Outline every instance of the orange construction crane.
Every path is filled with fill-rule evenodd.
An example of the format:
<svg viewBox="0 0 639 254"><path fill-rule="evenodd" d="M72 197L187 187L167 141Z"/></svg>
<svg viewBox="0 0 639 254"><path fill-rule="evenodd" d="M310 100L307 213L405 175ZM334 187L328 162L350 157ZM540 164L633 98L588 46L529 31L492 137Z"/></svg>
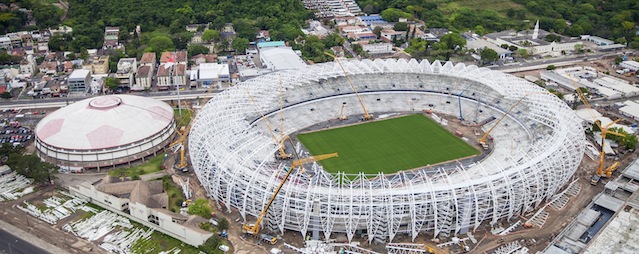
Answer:
<svg viewBox="0 0 639 254"><path fill-rule="evenodd" d="M373 119L373 115L369 114L369 113L366 108L363 101L360 96L352 81L348 75L345 68L344 67L341 62L336 56L331 54L327 52L325 52L325 54L332 57L338 63L347 79L359 102L363 110L364 114L362 118L362 120L366 121L371 120Z"/></svg>

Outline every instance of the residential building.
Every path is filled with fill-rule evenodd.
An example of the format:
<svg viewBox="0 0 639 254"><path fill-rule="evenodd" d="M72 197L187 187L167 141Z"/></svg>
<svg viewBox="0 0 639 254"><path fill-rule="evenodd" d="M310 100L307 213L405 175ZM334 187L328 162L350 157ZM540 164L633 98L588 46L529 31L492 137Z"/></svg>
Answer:
<svg viewBox="0 0 639 254"><path fill-rule="evenodd" d="M134 75L137 71L137 58L123 58L118 61L116 73L114 77L120 80L120 86L127 87L132 87L134 83Z"/></svg>
<svg viewBox="0 0 639 254"><path fill-rule="evenodd" d="M105 27L104 40L104 47L107 48L114 48L118 46L119 46L118 40L119 38L119 27Z"/></svg>
<svg viewBox="0 0 639 254"><path fill-rule="evenodd" d="M73 31L72 27L67 26L63 25L61 25L56 28L50 28L49 31L52 34L50 35L54 35L67 34L73 32Z"/></svg>
<svg viewBox="0 0 639 254"><path fill-rule="evenodd" d="M172 88L177 85L180 86L186 86L188 79L186 73L186 64L179 63L174 65L170 66L165 63L161 63L158 68L157 77L157 86L158 90L168 90Z"/></svg>
<svg viewBox="0 0 639 254"><path fill-rule="evenodd" d="M393 49L393 44L391 43L362 43L362 49L366 52L371 55L384 54L389 54L394 52Z"/></svg>
<svg viewBox="0 0 639 254"><path fill-rule="evenodd" d="M406 32L402 31L388 30L382 30L381 33L380 39L381 39L386 42L392 42L396 40L400 40L405 38Z"/></svg>
<svg viewBox="0 0 639 254"><path fill-rule="evenodd" d="M194 65L199 65L203 63L216 63L217 61L217 54L199 54L197 55L192 57L191 60L192 61L196 64Z"/></svg>
<svg viewBox="0 0 639 254"><path fill-rule="evenodd" d="M256 35L256 41L258 42L271 41L270 34L268 30L260 30Z"/></svg>
<svg viewBox="0 0 639 254"><path fill-rule="evenodd" d="M209 29L210 23L206 24L191 24L187 25L185 29L189 32L196 33L196 32L200 32L205 31ZM202 30L200 31L200 27L202 27Z"/></svg>
<svg viewBox="0 0 639 254"><path fill-rule="evenodd" d="M347 17L351 17L356 16L361 14L362 12L359 6L355 0L304 0L302 1L306 9L314 11L316 17L319 18Z"/></svg>
<svg viewBox="0 0 639 254"><path fill-rule="evenodd" d="M24 59L20 61L19 73L26 76L31 77L35 74L36 70L36 65L35 61L31 55Z"/></svg>
<svg viewBox="0 0 639 254"><path fill-rule="evenodd" d="M139 61L140 66L148 66L150 67L149 71L149 75L154 76L152 75L156 72L155 67L156 69L156 54L153 52L145 52L141 58L140 63Z"/></svg>
<svg viewBox="0 0 639 254"><path fill-rule="evenodd" d="M109 57L110 56L107 55L103 56L97 56L91 57L85 61L82 65L82 68L88 70L93 74L105 74L109 73Z"/></svg>
<svg viewBox="0 0 639 254"><path fill-rule="evenodd" d="M151 87L152 81L152 70L151 66L143 65L139 67L135 76L136 81L134 86L132 86L131 90L143 90L147 88Z"/></svg>
<svg viewBox="0 0 639 254"><path fill-rule="evenodd" d="M376 25L384 24L389 23L382 19L381 15L377 14L370 14L372 15L364 16L359 16L359 19L363 22L368 26L372 28L373 27Z"/></svg>
<svg viewBox="0 0 639 254"><path fill-rule="evenodd" d="M48 75L52 75L56 74L58 65L57 61L43 61L38 67L40 73L42 73Z"/></svg>
<svg viewBox="0 0 639 254"><path fill-rule="evenodd" d="M198 246L204 244L214 233L206 231L199 228L199 224L208 220L195 215L186 216L174 213L168 210L169 204L169 198L166 191L163 188L162 180L144 181L140 180L132 181L121 181L116 177L110 177L108 176L93 184L88 182L84 182L78 185L69 187L69 191L72 195L83 197L100 206L106 209L129 218L148 227L152 228L177 239L187 244L194 246Z"/></svg>
<svg viewBox="0 0 639 254"><path fill-rule="evenodd" d="M187 51L180 51L176 52L163 52L160 58L160 64L165 63L167 63L170 59L174 58L174 62L178 64L187 64L188 59L187 58Z"/></svg>
<svg viewBox="0 0 639 254"><path fill-rule="evenodd" d="M69 92L76 93L86 93L90 86L91 78L91 74L90 70L84 69L75 69L67 79L67 84Z"/></svg>

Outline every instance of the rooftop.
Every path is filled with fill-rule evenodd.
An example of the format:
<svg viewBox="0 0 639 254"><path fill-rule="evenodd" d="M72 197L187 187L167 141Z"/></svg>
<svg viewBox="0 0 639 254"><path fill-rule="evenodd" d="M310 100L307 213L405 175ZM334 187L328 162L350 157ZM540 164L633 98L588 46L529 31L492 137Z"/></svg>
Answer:
<svg viewBox="0 0 639 254"><path fill-rule="evenodd" d="M73 70L73 72L69 75L68 79L71 80L75 80L80 79L84 80L89 74L90 76L90 70L82 69L75 69L77 70Z"/></svg>
<svg viewBox="0 0 639 254"><path fill-rule="evenodd" d="M292 69L306 66L306 63L289 47L280 47L276 48L268 48L260 50L260 57L266 65L267 64L271 69L275 70Z"/></svg>
<svg viewBox="0 0 639 254"><path fill-rule="evenodd" d="M140 61L140 63L151 63L155 62L155 53L153 52L146 52L148 53L144 53Z"/></svg>
<svg viewBox="0 0 639 254"><path fill-rule="evenodd" d="M257 46L259 49L273 47L284 47L286 46L284 41L271 41L269 42L261 42L257 44Z"/></svg>
<svg viewBox="0 0 639 254"><path fill-rule="evenodd" d="M589 245L583 253L587 254L612 253L639 253L639 235L636 231L639 224L639 211L632 209L628 211L620 211L608 224Z"/></svg>

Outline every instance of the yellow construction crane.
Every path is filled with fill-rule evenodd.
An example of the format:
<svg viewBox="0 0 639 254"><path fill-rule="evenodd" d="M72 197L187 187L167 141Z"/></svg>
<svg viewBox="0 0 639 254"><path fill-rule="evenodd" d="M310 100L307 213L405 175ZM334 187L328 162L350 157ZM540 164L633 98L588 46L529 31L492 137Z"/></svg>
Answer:
<svg viewBox="0 0 639 254"><path fill-rule="evenodd" d="M527 95L525 95L520 99L507 110L496 122L489 130L485 132L485 133L478 141L478 142L482 147L483 149L487 150L489 147L487 142L486 141L490 133L506 116L507 115L520 103L525 99Z"/></svg>
<svg viewBox="0 0 639 254"><path fill-rule="evenodd" d="M347 79L352 89L357 97L360 104L363 110L364 114L362 118L362 120L366 121L371 120L373 119L373 115L369 114L363 102L352 81L348 75L345 68L344 67L341 62L336 56L331 54L327 52L325 52L325 54L332 57L338 63Z"/></svg>
<svg viewBox="0 0 639 254"><path fill-rule="evenodd" d="M260 238L263 240L272 244L275 244L277 240L275 237L266 234L258 235L260 230L260 224L283 186L292 172L297 168L300 168L297 170L303 170L303 165L309 163L323 160L331 158L338 157L338 153L333 153L329 154L319 155L295 160L290 167L282 180L275 190L268 202L261 212L257 218L256 222L251 224L245 224L241 227L243 232Z"/></svg>
<svg viewBox="0 0 639 254"><path fill-rule="evenodd" d="M284 140L289 139L288 136L283 136L278 140L277 136L271 127L268 121L264 115L263 113L260 113L261 118L265 123L268 129L275 141L278 145L278 149L279 153L276 157L281 160L287 160L292 158L292 154L287 154L284 149ZM251 101L254 105L257 105L252 95L247 91L246 91ZM284 130L280 130L281 133Z"/></svg>
<svg viewBox="0 0 639 254"><path fill-rule="evenodd" d="M186 160L185 152L186 146L186 139L190 131L191 125L191 121L187 122L186 126L182 126L179 130L176 130L176 132L179 136L178 140L177 140L169 145L169 147L173 147L177 145L180 145L180 155L179 162L175 164L174 168L183 172L187 172L188 170L188 164ZM190 110L187 110L189 116L188 120L189 119L191 119L191 115Z"/></svg>
<svg viewBox="0 0 639 254"><path fill-rule="evenodd" d="M613 171L617 168L619 163L615 163L609 167L604 170L605 150L604 152L605 141L607 134L611 134L623 137L626 135L609 130L609 127L620 121L622 119L618 119L610 123L605 126L601 126L600 122L595 115L587 99L581 90L577 86L576 91L579 97L582 101L591 115L593 119L593 125L596 125L601 131L601 148L598 168L595 174L591 179L591 184L596 185L600 180L601 176L610 177Z"/></svg>

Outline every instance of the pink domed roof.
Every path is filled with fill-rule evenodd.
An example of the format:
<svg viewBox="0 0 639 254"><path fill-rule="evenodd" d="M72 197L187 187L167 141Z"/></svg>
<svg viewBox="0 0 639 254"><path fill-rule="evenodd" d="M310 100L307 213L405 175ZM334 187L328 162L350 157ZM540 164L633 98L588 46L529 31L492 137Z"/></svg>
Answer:
<svg viewBox="0 0 639 254"><path fill-rule="evenodd" d="M54 147L77 150L85 150L104 149L129 144L150 137L171 125L173 120L173 110L169 105L161 101L144 97L129 95L108 95L83 100L64 107L50 114L40 121L36 127L35 132L40 141Z"/></svg>

